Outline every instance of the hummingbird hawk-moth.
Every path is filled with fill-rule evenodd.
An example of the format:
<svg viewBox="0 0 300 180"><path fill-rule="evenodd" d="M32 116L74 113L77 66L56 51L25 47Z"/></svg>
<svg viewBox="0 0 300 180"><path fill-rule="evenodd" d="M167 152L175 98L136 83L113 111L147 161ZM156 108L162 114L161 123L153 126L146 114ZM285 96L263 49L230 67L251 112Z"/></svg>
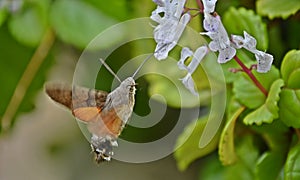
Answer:
<svg viewBox="0 0 300 180"><path fill-rule="evenodd" d="M104 91L75 86L71 87L63 83L47 83L45 86L46 92L50 98L68 108L76 118L86 123L89 131L92 135L90 142L92 150L95 154L95 159L97 163L104 161L110 161L113 152L112 148L118 146L117 139L132 113L135 101L134 97L136 88L135 89L136 84L132 77L128 77L116 89L109 93Z"/></svg>
<svg viewBox="0 0 300 180"><path fill-rule="evenodd" d="M104 61L100 59L103 65L119 80L120 84L116 89L109 93L99 90L76 86L69 86L63 83L47 83L45 86L45 91L51 99L68 108L77 119L87 124L87 127L92 136L90 141L92 150L95 155L95 160L98 164L103 161L110 161L113 154L113 147L118 146L117 139L126 124L132 113L135 102L135 97L136 85L134 77L142 66L153 54L147 57L131 77L126 78L125 80L121 82L117 75L112 71Z"/></svg>

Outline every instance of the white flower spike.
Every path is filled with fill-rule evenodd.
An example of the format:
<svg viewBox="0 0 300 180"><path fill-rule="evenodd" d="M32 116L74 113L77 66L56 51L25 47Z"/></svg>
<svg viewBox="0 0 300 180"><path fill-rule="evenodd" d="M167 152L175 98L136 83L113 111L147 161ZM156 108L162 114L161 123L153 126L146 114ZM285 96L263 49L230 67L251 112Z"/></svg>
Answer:
<svg viewBox="0 0 300 180"><path fill-rule="evenodd" d="M158 60L162 60L167 58L169 51L173 49L176 45L180 38L187 24L190 20L191 16L188 14L181 15L184 9L185 0L153 0L159 6L152 13L150 18L158 23L154 30L154 38L157 44L154 55ZM163 17L160 16L160 13L164 13Z"/></svg>

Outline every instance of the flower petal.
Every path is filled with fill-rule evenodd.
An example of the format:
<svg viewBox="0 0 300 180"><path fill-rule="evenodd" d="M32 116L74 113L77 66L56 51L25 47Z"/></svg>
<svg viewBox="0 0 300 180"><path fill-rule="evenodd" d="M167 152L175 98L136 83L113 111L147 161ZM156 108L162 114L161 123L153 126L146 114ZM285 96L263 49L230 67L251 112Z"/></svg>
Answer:
<svg viewBox="0 0 300 180"><path fill-rule="evenodd" d="M237 49L239 49L243 47L244 43L244 38L242 36L236 35L231 35L231 41L233 46Z"/></svg>
<svg viewBox="0 0 300 180"><path fill-rule="evenodd" d="M167 58L168 56L169 51L173 49L179 40L186 26L189 21L191 16L188 14L184 14L181 18L179 22L177 22L174 20L167 20L167 22L156 27L154 31L154 38L157 43L157 44L154 55L158 60L162 60Z"/></svg>
<svg viewBox="0 0 300 180"><path fill-rule="evenodd" d="M179 0L179 2L177 2L177 8L175 13L175 17L180 18L183 12L184 7L186 0ZM172 4L173 2L176 3L175 0L172 0Z"/></svg>
<svg viewBox="0 0 300 180"><path fill-rule="evenodd" d="M225 63L229 61L234 57L236 53L236 49L230 46L228 46L224 49L219 50L218 63Z"/></svg>
<svg viewBox="0 0 300 180"><path fill-rule="evenodd" d="M255 57L258 63L257 66L257 72L264 73L268 72L270 70L273 60L273 56L267 53L261 51L257 51L255 54Z"/></svg>
<svg viewBox="0 0 300 180"><path fill-rule="evenodd" d="M209 43L209 47L211 51L215 52L219 50L219 45L216 41L212 41Z"/></svg>
<svg viewBox="0 0 300 180"><path fill-rule="evenodd" d="M198 94L195 89L194 82L192 78L190 73L189 73L182 79L181 80L184 85L190 92L196 96L198 96Z"/></svg>
<svg viewBox="0 0 300 180"><path fill-rule="evenodd" d="M225 63L229 61L235 56L236 50L236 49L230 46L229 46L224 49L219 50L218 63Z"/></svg>
<svg viewBox="0 0 300 180"><path fill-rule="evenodd" d="M243 47L253 53L256 51L256 46L257 42L255 38L250 35L245 31L244 32L244 45Z"/></svg>
<svg viewBox="0 0 300 180"><path fill-rule="evenodd" d="M176 43L172 43L172 42L168 44L166 43L158 43L155 50L154 55L156 59L161 60L166 59L168 56L169 51L175 47Z"/></svg>
<svg viewBox="0 0 300 180"><path fill-rule="evenodd" d="M219 16L215 17L208 13L204 13L204 17L203 24L204 29L209 32L217 32L219 28L220 23Z"/></svg>
<svg viewBox="0 0 300 180"><path fill-rule="evenodd" d="M154 3L161 7L164 7L165 5L165 4L164 0L153 0Z"/></svg>
<svg viewBox="0 0 300 180"><path fill-rule="evenodd" d="M204 8L204 12L206 12L210 13L214 12L215 8L215 3L216 5L217 0L202 0Z"/></svg>
<svg viewBox="0 0 300 180"><path fill-rule="evenodd" d="M208 51L208 47L204 45L204 46L199 47L195 52L192 60L188 66L187 69L190 74L193 74L194 72L197 68L204 57L207 53Z"/></svg>
<svg viewBox="0 0 300 180"><path fill-rule="evenodd" d="M190 14L184 14L181 18L178 25L175 30L174 41L177 43L183 32L187 24L190 20L191 17Z"/></svg>
<svg viewBox="0 0 300 180"><path fill-rule="evenodd" d="M179 69L183 70L187 70L187 67L184 63L187 58L193 56L193 53L189 48L185 47L183 49L182 47L181 53L181 57L177 64Z"/></svg>

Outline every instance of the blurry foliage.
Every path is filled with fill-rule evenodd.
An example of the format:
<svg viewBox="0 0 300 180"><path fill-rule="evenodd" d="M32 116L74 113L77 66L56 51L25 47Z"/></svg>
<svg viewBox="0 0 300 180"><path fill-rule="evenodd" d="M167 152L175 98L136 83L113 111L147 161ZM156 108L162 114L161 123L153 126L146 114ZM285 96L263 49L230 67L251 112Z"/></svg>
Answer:
<svg viewBox="0 0 300 180"><path fill-rule="evenodd" d="M178 144L183 144L175 153L179 169L184 170L196 159L206 156L202 162L199 179L295 179L299 178L300 149L299 145L300 133L300 53L299 49L300 36L299 31L300 27L299 0L256 0L227 0L217 2L217 11L220 15L229 33L242 34L243 29L256 38L260 49L265 50L274 55L274 65L269 73L263 74L253 73L269 92L269 96L265 98L243 73L230 73L227 69L239 67L232 61L222 66L226 79L228 95L226 114L223 125L207 147L199 149L199 141L207 120L207 115L193 122L189 125L178 139ZM140 1L113 0L109 1L87 0L0 0L0 80L1 84L0 93L1 101L0 105L1 131L6 131L12 128L16 118L20 113L32 110L34 97L44 84L47 73L54 61L55 54L64 45L71 46L79 52L98 34L109 26L131 18L149 16L155 5L150 0ZM168 104L174 111L182 105L178 100L178 93L173 91L171 83L163 78L155 76L147 76L147 82L140 83L149 86L148 91L142 93L151 95L157 93L164 94ZM204 72L199 68L195 77L200 95L205 101L204 105L210 106L209 83ZM200 105L188 91L184 91L185 100L183 106L188 108ZM239 49L238 55L246 65L254 64L253 57ZM146 44L141 47L130 47L122 52L128 55L138 49L146 49L150 47ZM201 19L194 18L190 25L195 29L201 31ZM182 74L165 64L176 79ZM174 123L165 123L155 131L160 132L166 126ZM137 101L148 100L144 95L140 95ZM122 65L123 61L119 61L112 65L118 67ZM131 134L141 134L139 129L135 131ZM148 68L161 68L150 64ZM211 57L205 61L217 61ZM116 57L121 59L125 56L121 54ZM189 6L193 6L193 1L189 0ZM216 152L219 147L218 155L211 152ZM202 77L205 81L201 82Z"/></svg>
<svg viewBox="0 0 300 180"><path fill-rule="evenodd" d="M0 81L3 87L0 91L1 103L0 108L1 126L1 130L8 130L12 125L18 113L32 110L34 106L33 99L37 92L43 85L45 81L45 76L53 63L55 54L61 48L63 44L67 44L81 51L95 36L108 27L119 22L121 20L125 20L130 18L130 9L131 3L128 3L124 0L116 0L108 2L91 0L75 0L59 0L55 1L47 0L0 0L0 57L1 61L0 70Z"/></svg>

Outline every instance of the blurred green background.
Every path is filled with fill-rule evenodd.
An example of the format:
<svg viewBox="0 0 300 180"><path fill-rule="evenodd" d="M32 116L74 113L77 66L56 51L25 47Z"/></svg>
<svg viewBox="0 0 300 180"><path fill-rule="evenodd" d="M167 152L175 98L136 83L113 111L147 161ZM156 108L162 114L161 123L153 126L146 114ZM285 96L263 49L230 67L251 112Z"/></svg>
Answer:
<svg viewBox="0 0 300 180"><path fill-rule="evenodd" d="M154 162L139 164L120 162L115 160L97 166L92 160L89 144L82 134L70 112L55 105L46 96L43 90L43 84L47 81L57 80L72 83L73 75L76 64L84 48L99 33L115 24L131 19L142 17L148 17L155 6L151 0L112 0L108 1L96 0L0 0L0 80L1 84L0 93L0 119L0 179L107 179L176 179L198 179L202 161L197 161L184 172L180 172L172 155ZM269 40L269 53L273 54L275 58L274 64L279 67L284 54L290 49L299 49L299 34L300 28L299 13L286 20L278 18L271 20L264 17L263 21L267 23ZM130 127L125 128L122 136L134 141L150 141L158 138L168 133L173 126L179 111L174 102L169 104L167 116L156 126L143 131ZM107 58L108 64L116 71L129 59L142 52L147 53L152 52L155 46L154 41L150 39L137 43L129 43L119 48ZM150 112L148 105L148 90L153 81L141 78L138 82L139 86L136 97L137 101L135 111L138 115L145 115ZM223 5L217 6L217 12L222 16L231 6L242 7L255 10L256 0L225 0L218 3ZM114 77L105 70L98 73L97 88L109 91ZM165 94L171 93L162 79L155 85L156 90L162 89ZM201 32L201 17L196 17L189 25ZM98 44L104 52L117 42L112 41L111 44ZM203 76L201 83L197 84L199 89L204 89L208 86ZM175 49L175 53L170 53L178 59L180 49ZM190 95L186 95L190 100L194 97ZM193 4L193 0L187 2Z"/></svg>

